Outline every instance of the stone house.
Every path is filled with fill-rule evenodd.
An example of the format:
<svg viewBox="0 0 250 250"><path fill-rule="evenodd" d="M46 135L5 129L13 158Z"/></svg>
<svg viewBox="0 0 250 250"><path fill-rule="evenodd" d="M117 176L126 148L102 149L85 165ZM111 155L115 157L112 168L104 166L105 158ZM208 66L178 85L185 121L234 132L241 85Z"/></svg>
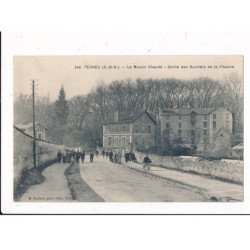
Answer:
<svg viewBox="0 0 250 250"><path fill-rule="evenodd" d="M170 138L174 138L178 139L180 145L191 148L195 148L196 153L207 153L226 154L226 151L231 147L232 125L233 127L232 117L232 113L228 110L222 107L216 108L190 108L168 109L162 110L159 115L159 118L161 126L161 131L173 136Z"/></svg>
<svg viewBox="0 0 250 250"><path fill-rule="evenodd" d="M103 121L103 147L108 148L122 148L129 151L137 149L147 149L154 146L154 132L156 121L152 115L146 110L144 111L116 112L108 118Z"/></svg>
<svg viewBox="0 0 250 250"><path fill-rule="evenodd" d="M35 123L36 133L36 139L47 141L48 139L48 129L44 127L44 126L37 122ZM22 124L16 125L16 127L25 133L33 137L33 123L28 123L30 124Z"/></svg>

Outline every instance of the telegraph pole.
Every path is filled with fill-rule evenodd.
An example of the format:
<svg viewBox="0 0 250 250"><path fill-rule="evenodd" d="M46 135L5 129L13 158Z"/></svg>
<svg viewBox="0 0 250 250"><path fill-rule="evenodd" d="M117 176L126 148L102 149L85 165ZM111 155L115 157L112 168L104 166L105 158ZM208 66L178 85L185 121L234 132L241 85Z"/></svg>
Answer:
<svg viewBox="0 0 250 250"><path fill-rule="evenodd" d="M35 81L33 78L32 83L32 103L33 119L33 167L36 168L36 137L35 120Z"/></svg>

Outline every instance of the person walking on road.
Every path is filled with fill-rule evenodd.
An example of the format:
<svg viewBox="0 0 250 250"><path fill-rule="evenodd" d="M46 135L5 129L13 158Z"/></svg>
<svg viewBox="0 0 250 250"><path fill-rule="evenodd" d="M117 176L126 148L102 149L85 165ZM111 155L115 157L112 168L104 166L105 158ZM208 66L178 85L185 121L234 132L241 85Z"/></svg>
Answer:
<svg viewBox="0 0 250 250"><path fill-rule="evenodd" d="M91 164L93 161L94 155L92 151L90 151L90 160Z"/></svg>
<svg viewBox="0 0 250 250"><path fill-rule="evenodd" d="M105 154L105 150L103 148L102 153L104 159Z"/></svg>
<svg viewBox="0 0 250 250"><path fill-rule="evenodd" d="M62 155L60 151L60 149L57 155L57 159L58 163L61 163Z"/></svg>
<svg viewBox="0 0 250 250"><path fill-rule="evenodd" d="M111 150L109 153L109 159L113 164L113 152Z"/></svg>
<svg viewBox="0 0 250 250"><path fill-rule="evenodd" d="M129 160L129 153L127 151L125 154L125 162L128 162Z"/></svg>
<svg viewBox="0 0 250 250"><path fill-rule="evenodd" d="M114 158L114 163L116 164L118 160L118 155L119 154L115 153Z"/></svg>
<svg viewBox="0 0 250 250"><path fill-rule="evenodd" d="M96 155L97 159L99 156L99 152L100 151L96 150Z"/></svg>
<svg viewBox="0 0 250 250"><path fill-rule="evenodd" d="M79 163L80 155L79 149L76 154L76 162Z"/></svg>
<svg viewBox="0 0 250 250"><path fill-rule="evenodd" d="M110 157L109 156L109 152L107 150L106 152L106 158Z"/></svg>
<svg viewBox="0 0 250 250"><path fill-rule="evenodd" d="M85 157L85 152L84 150L81 154L81 160L83 164Z"/></svg>
<svg viewBox="0 0 250 250"><path fill-rule="evenodd" d="M63 154L62 159L64 164L65 162L66 164L67 158L67 154L66 150Z"/></svg>
<svg viewBox="0 0 250 250"><path fill-rule="evenodd" d="M143 164L143 169L146 170L150 170L150 165L151 161L148 155L148 154L144 157Z"/></svg>

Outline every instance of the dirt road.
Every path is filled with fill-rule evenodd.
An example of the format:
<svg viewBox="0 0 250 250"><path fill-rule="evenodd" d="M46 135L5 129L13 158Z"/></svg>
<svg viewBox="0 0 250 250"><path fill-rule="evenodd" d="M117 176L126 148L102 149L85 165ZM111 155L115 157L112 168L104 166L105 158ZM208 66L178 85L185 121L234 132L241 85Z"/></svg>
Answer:
<svg viewBox="0 0 250 250"><path fill-rule="evenodd" d="M34 185L30 186L27 191L23 194L20 200L20 201L24 202L29 201L46 202L44 201L53 202L61 202L74 201L71 196L66 178L64 175L64 171L68 166L68 164L53 164L45 169L42 173L42 175L46 178L44 182L42 184Z"/></svg>
<svg viewBox="0 0 250 250"><path fill-rule="evenodd" d="M171 182L163 181L146 176L140 173L130 171L128 168L118 164L113 164L105 158L100 157L94 159L94 163L90 163L89 161L80 164L80 173L83 180L99 195L107 202L174 202L172 201L181 202L201 202L206 200L201 194L180 188L172 183Z"/></svg>

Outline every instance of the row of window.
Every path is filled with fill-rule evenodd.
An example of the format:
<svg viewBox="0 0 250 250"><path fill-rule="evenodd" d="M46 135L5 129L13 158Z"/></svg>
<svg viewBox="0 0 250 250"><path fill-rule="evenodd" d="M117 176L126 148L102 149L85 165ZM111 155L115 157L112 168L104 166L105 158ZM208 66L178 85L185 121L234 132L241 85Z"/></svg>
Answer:
<svg viewBox="0 0 250 250"><path fill-rule="evenodd" d="M110 125L104 126L104 133L118 133L120 132L125 133L129 133L130 131L130 126L129 124L125 124L119 125L121 124L118 124L114 125Z"/></svg>
<svg viewBox="0 0 250 250"><path fill-rule="evenodd" d="M203 127L206 128L207 128L208 123L207 122L203 122ZM166 123L166 129L170 129L170 123ZM213 128L216 129L216 121L213 121ZM178 127L179 129L182 128L182 123L178 123ZM226 126L228 129L229 125L229 121L226 121Z"/></svg>
<svg viewBox="0 0 250 250"><path fill-rule="evenodd" d="M130 126L129 124L125 124L121 125L117 124L116 125L112 125L104 126L104 133L129 133L130 131ZM153 126L144 124L133 124L133 132L136 133L153 133Z"/></svg>
<svg viewBox="0 0 250 250"><path fill-rule="evenodd" d="M121 147L128 146L130 142L130 138L128 137L106 137L108 138L104 138L104 145L107 146Z"/></svg>
<svg viewBox="0 0 250 250"><path fill-rule="evenodd" d="M178 120L182 120L182 116L180 114L178 117ZM168 115L166 117L168 121L170 119L170 115ZM204 116L204 120L207 120L207 117L209 116L205 115ZM216 119L216 114L213 114L213 119ZM229 117L229 114L226 114L227 117ZM192 117L193 117L193 116L192 115Z"/></svg>
<svg viewBox="0 0 250 250"><path fill-rule="evenodd" d="M153 133L152 129L153 131L153 129L151 125L138 124L134 124L133 127L133 132L138 133Z"/></svg>
<svg viewBox="0 0 250 250"><path fill-rule="evenodd" d="M205 115L203 116L204 120L207 120L208 116L209 115ZM229 113L226 113L226 118L228 121L229 117ZM213 114L213 120L216 120L216 114ZM182 116L180 114L178 117L179 120L182 120ZM166 117L168 121L170 119L170 115L168 115Z"/></svg>
<svg viewBox="0 0 250 250"><path fill-rule="evenodd" d="M109 146L120 147L129 146L130 142L130 137L122 137L114 136L116 137L109 136L111 137L105 137L104 140L104 146L108 147ZM144 136L137 136L139 137L134 137L134 143L141 146L148 146L153 145L153 138L148 137Z"/></svg>

